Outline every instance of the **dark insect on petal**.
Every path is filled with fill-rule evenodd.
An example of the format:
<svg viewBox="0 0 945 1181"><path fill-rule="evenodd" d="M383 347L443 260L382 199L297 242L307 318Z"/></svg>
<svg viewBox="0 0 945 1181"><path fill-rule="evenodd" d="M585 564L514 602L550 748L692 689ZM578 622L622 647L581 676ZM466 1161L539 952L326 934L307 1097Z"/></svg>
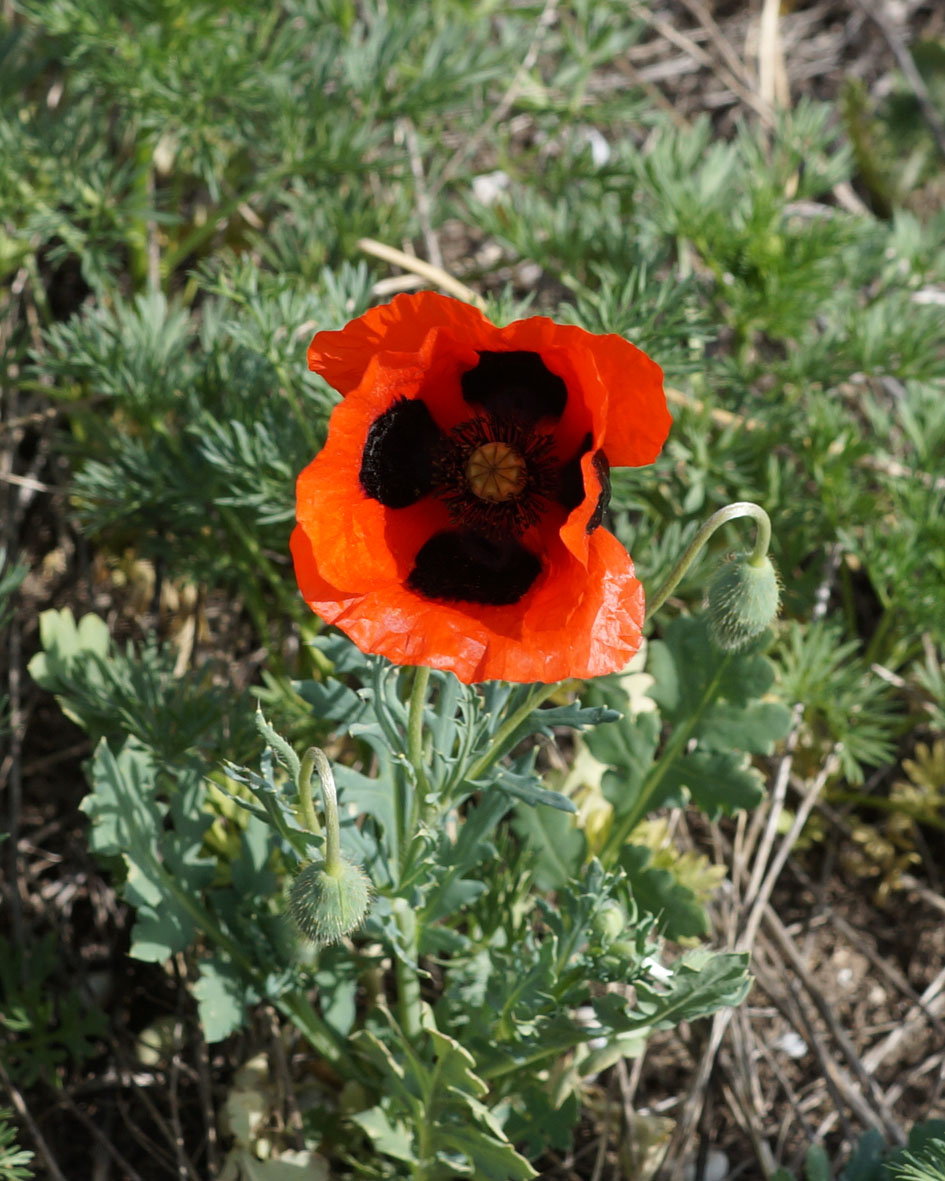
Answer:
<svg viewBox="0 0 945 1181"><path fill-rule="evenodd" d="M611 495L610 464L602 450L597 450L593 456L592 463L601 485L601 491L596 505L586 526L586 531L589 535L600 526L605 512L609 504Z"/></svg>
<svg viewBox="0 0 945 1181"><path fill-rule="evenodd" d="M502 606L517 603L529 589L541 571L541 564L537 557L514 539L497 540L474 532L448 530L437 533L422 546L407 581L408 587L427 598Z"/></svg>
<svg viewBox="0 0 945 1181"><path fill-rule="evenodd" d="M367 435L359 476L361 486L366 495L391 508L402 508L411 505L430 492L433 485L433 462L440 435L439 429L423 401L401 399L384 411L371 425Z"/></svg>
<svg viewBox="0 0 945 1181"><path fill-rule="evenodd" d="M479 364L461 376L462 393L467 402L480 406L493 415L514 418L527 423L534 423L543 417L560 418L567 400L567 388L564 381L548 369L539 354L526 351L501 352L484 350L479 352Z"/></svg>

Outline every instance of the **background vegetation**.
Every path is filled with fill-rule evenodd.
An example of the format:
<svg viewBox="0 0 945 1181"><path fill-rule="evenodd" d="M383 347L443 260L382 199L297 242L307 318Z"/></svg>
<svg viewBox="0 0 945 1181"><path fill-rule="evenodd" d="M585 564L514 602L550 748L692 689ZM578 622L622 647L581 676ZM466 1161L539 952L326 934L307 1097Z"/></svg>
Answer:
<svg viewBox="0 0 945 1181"><path fill-rule="evenodd" d="M785 608L766 653L750 652L719 700L697 697L714 676L698 619L712 563L746 539L730 525L656 620L647 668L581 692L585 707L631 719L589 730L566 696L506 771L527 800L533 761L578 814L521 805L496 824L488 892L466 891L469 929L430 913L429 1000L481 1069L498 1043L467 936L512 980L538 921L547 946L587 930L598 968L611 951L574 879L593 855L630 884L638 944L621 952L620 984L660 946L751 953L755 986L746 1004L635 1042L611 1010L609 1053L591 1061L573 1029L555 1062L519 1060L510 1079L493 1060L485 1116L459 1049L437 1051L455 1089L444 1099L418 1062L405 1091L425 1095L424 1119L485 1127L496 1177L512 1176L526 1157L546 1177L645 1176L662 1155L664 1175L767 1176L776 1168L866 1179L913 1132L915 1154L943 1115L945 700L945 29L938 5L785 4L430 1L19 0L0 5L0 602L3 618L3 929L0 950L0 1059L12 1113L0 1128L0 1175L91 1176L235 1176L275 1178L274 1160L305 1175L409 1175L419 1149L397 1138L413 1117L373 1094L393 1068L383 1032L361 1029L362 1072L320 1066L305 1013L284 1001L319 985L321 1018L345 1036L371 1001L394 994L381 926L351 955L332 952L281 980L233 977L231 952L206 967L213 938L140 925L168 882L129 880L120 856L170 867L227 929L257 966L278 953L286 862L232 799L282 784L253 717L256 704L296 749L320 740L351 762L356 696L378 671L326 636L298 600L287 555L295 475L319 447L334 395L303 366L308 338L400 290L459 280L498 322L536 311L630 338L663 364L677 422L655 467L616 473L612 524L653 586L707 515L732 499L755 499L772 515ZM527 1024L548 1000L575 1014L616 982L588 984L589 960L571 981L547 961L507 1023L510 1055L538 1034ZM138 775L165 780L128 835L122 793ZM735 975L714 981L708 1012L740 995ZM445 1177L469 1164L455 1144L443 1146ZM453 869L482 877L483 848ZM440 961L469 954L446 985ZM370 812L355 770L346 788ZM671 768L653 791L650 764ZM618 888L594 877L598 901Z"/></svg>

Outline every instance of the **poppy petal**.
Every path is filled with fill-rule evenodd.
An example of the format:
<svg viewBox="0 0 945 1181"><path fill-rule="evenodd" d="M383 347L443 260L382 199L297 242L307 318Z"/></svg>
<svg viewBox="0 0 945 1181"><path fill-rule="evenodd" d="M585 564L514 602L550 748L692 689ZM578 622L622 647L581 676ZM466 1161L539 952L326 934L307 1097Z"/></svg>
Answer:
<svg viewBox="0 0 945 1181"><path fill-rule="evenodd" d="M637 466L651 463L660 452L672 422L666 404L660 367L639 349L617 334L594 335L574 325L559 325L543 316L514 322L499 330L506 347L538 352L548 369L562 377L568 387L568 403L559 433L576 446L591 422L595 449L603 445L612 466Z"/></svg>
<svg viewBox="0 0 945 1181"><path fill-rule="evenodd" d="M442 436L425 403L419 398L401 398L374 419L369 428L362 455L359 477L362 488L368 496L379 501L386 506L396 508L409 506L431 491L434 483L434 463L437 445Z"/></svg>
<svg viewBox="0 0 945 1181"><path fill-rule="evenodd" d="M602 517L610 494L609 467L602 451L586 451L580 459L580 469L585 493L581 502L570 514L560 530L561 539L571 553L586 566L590 549L590 536L600 528Z"/></svg>
<svg viewBox="0 0 945 1181"><path fill-rule="evenodd" d="M400 294L389 303L371 309L338 331L323 331L316 334L309 346L307 356L309 368L318 373L341 394L346 395L361 384L371 358L382 351L418 352L431 331L443 330L457 342L465 341L474 351L478 344L485 348L498 331L476 308L435 292L423 291L412 295ZM475 363L475 351L470 354L469 368Z"/></svg>
<svg viewBox="0 0 945 1181"><path fill-rule="evenodd" d="M495 679L523 682L540 681L548 683L571 677L594 677L622 669L639 648L644 612L644 595L628 554L612 535L600 528L589 539L589 560L586 568L561 546L533 589L515 606L488 606L427 600L409 590L396 578L363 593L348 593L326 580L306 531L297 526L291 544L298 583L308 605L328 622L339 626L362 650L376 652L399 664L426 666L451 671L466 683Z"/></svg>

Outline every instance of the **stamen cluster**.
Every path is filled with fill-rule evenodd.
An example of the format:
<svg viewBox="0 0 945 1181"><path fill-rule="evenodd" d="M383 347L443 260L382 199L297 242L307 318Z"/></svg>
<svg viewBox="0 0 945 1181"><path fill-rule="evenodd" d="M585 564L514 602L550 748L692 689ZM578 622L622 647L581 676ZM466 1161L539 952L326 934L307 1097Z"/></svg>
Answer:
<svg viewBox="0 0 945 1181"><path fill-rule="evenodd" d="M554 493L556 460L554 440L551 435L536 432L528 425L510 416L490 414L474 417L457 427L444 439L434 466L435 492L447 506L451 519L467 528L496 536L507 535L519 536L539 521Z"/></svg>

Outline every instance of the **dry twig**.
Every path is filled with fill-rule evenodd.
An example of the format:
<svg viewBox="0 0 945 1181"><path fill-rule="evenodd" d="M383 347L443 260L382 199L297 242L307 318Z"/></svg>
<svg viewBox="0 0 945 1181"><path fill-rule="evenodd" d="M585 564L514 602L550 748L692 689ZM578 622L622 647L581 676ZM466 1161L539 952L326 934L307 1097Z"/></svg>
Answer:
<svg viewBox="0 0 945 1181"><path fill-rule="evenodd" d="M39 1154L45 1162L51 1181L67 1181L50 1149L19 1090L11 1080L0 1059L0 1079L8 1095L17 1115L27 1127Z"/></svg>

